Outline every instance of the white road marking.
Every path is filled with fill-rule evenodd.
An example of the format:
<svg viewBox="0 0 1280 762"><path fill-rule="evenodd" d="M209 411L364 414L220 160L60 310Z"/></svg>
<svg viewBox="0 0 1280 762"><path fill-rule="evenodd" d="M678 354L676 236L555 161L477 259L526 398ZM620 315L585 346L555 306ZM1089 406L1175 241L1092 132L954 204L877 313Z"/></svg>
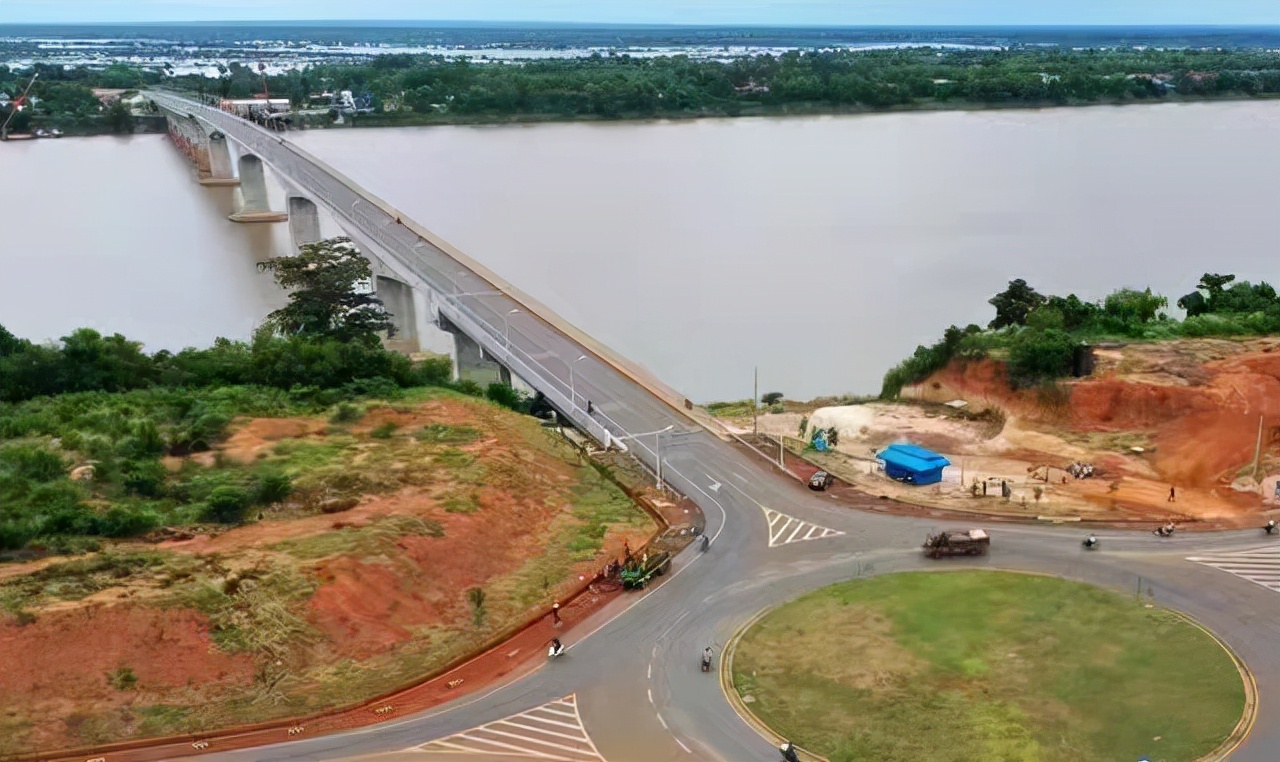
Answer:
<svg viewBox="0 0 1280 762"><path fill-rule="evenodd" d="M776 547L791 543L825 538L844 535L844 532L805 522L772 509L761 506L769 525L769 536L768 547Z"/></svg>
<svg viewBox="0 0 1280 762"><path fill-rule="evenodd" d="M520 756L564 762L605 762L586 731L577 708L575 694L524 712L414 747L410 750L433 753Z"/></svg>
<svg viewBox="0 0 1280 762"><path fill-rule="evenodd" d="M1209 566L1232 574L1276 592L1280 592L1280 545L1271 545L1250 549L1188 557L1187 560Z"/></svg>

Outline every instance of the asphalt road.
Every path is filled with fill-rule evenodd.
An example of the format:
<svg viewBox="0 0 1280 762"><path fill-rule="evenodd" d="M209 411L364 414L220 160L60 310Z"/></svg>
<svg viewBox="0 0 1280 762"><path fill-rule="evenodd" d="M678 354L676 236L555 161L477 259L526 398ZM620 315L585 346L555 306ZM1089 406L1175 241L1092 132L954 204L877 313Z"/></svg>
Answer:
<svg viewBox="0 0 1280 762"><path fill-rule="evenodd" d="M672 577L593 633L570 633L567 654L512 683L429 712L346 733L209 756L219 760L322 760L387 755L385 759L474 760L482 749L486 759L602 759L611 762L683 760L775 760L778 752L737 717L723 696L714 673L701 673L697 659L706 645L720 649L731 634L757 612L812 589L857 576L945 566L999 568L1046 572L1121 590L1150 592L1156 603L1186 612L1215 631L1253 669L1261 698L1256 728L1231 758L1235 762L1273 762L1280 758L1280 704L1271 700L1280 684L1280 596L1261 584L1185 558L1276 543L1256 530L1157 538L1147 533L1100 532L1101 549L1083 552L1080 529L1002 524L987 526L993 538L989 557L926 561L918 545L937 522L843 509L707 432L547 322L530 315L516 303L434 247L408 244L416 258L407 265L458 300L497 339L505 340L543 383L555 384L581 417L590 399L597 419L652 469L660 436L664 480L703 507L714 543L705 555L691 547L676 559ZM350 230L368 240L386 240L388 223L342 212L352 190L315 165L301 166L299 155L276 137L226 116L218 126L236 140L257 142L253 149L272 167L291 176L320 198L337 200L329 209L344 227L377 226ZM824 534L789 528L771 544L770 518L765 509L842 534L800 541L786 540Z"/></svg>

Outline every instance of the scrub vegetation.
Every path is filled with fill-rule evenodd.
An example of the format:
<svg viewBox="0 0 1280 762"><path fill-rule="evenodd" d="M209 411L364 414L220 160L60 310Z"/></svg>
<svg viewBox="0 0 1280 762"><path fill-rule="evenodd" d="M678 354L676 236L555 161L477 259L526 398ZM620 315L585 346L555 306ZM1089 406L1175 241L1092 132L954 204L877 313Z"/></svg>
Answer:
<svg viewBox="0 0 1280 762"><path fill-rule="evenodd" d="M1242 680L1232 660L1207 634L1165 609L1144 607L1131 599L1089 586L1046 577L986 572L897 574L843 583L811 593L770 613L745 634L735 654L733 680L738 693L754 698L747 707L776 732L835 762L868 759L898 761L1109 762L1120 759L1194 760L1211 751L1230 734L1245 708Z"/></svg>
<svg viewBox="0 0 1280 762"><path fill-rule="evenodd" d="M1244 337L1280 334L1280 297L1270 283L1237 281L1235 276L1205 273L1196 290L1178 299L1175 305L1187 312L1184 320L1173 319L1164 311L1169 305L1168 299L1147 289L1120 288L1099 302L1087 302L1072 294L1065 297L1041 294L1021 279L1010 281L1007 289L988 300L997 313L986 329L972 324L964 328L949 326L937 344L917 347L913 355L889 371L883 381L881 399L896 398L904 386L917 383L946 367L954 359L979 359L997 354L1005 360L1014 388L1047 384L1051 389L1053 380L1071 374L1080 349L1087 343L1103 341L1154 341L1179 338Z"/></svg>

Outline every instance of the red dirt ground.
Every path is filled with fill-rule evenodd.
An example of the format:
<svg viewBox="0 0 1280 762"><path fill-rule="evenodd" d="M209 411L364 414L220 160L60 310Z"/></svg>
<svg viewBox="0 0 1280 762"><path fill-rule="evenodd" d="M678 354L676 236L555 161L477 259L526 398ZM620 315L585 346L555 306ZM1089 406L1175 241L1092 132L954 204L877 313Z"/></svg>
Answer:
<svg viewBox="0 0 1280 762"><path fill-rule="evenodd" d="M464 591L488 585L542 552L568 514L571 486L577 483L581 465L538 448L523 446L508 414L468 401L448 399L425 402L406 412L377 407L347 430L358 436L387 421L398 423L405 434L427 423L468 424L494 436L461 447L473 453L499 483L475 488L477 511L451 514L440 506L440 496L456 486L445 475L427 487L405 487L394 493L365 496L355 508L336 514L262 520L229 531L159 544L164 550L219 559L226 568L292 563L319 584L302 613L321 635L319 642L294 655L300 669L341 658L366 659L396 649L423 626L455 627L471 617ZM217 686L239 690L253 681L254 661L248 656L229 657L216 649L208 636L208 621L192 610L150 608L139 594L116 587L77 604L64 602L35 609L36 622L24 627L0 618L0 708L22 706L21 717L45 717L27 743L37 748L65 748L75 742L69 716L182 700L180 694L189 684L214 699ZM306 562L290 558L271 545L332 532L354 531L391 516L415 516L440 523L444 537L406 535L369 558L339 555ZM222 450L236 459L251 462L280 439L292 437L324 438L326 423L312 419L259 419L244 422ZM637 549L649 539L652 529L610 530L595 560L578 563L566 581L548 591L563 602L611 559L621 557L624 542ZM129 665L138 677L138 691L121 692L108 685L107 672ZM509 673L514 665L506 656L466 680L489 681ZM425 688L417 694L450 700L457 691L445 688L438 696ZM562 615L573 620L573 606L562 605ZM357 711L359 722L371 720Z"/></svg>
<svg viewBox="0 0 1280 762"><path fill-rule="evenodd" d="M191 683L233 685L247 685L253 678L253 660L243 655L226 655L212 646L205 618L190 610L166 610L129 606L92 607L40 615L33 624L0 623L0 664L5 665L0 685L0 707L21 704L30 715L63 716L70 705L151 703L167 689L180 688ZM30 742L41 745L65 743L61 722L37 723ZM120 667L131 668L137 679L136 690L125 693L110 685L107 675Z"/></svg>
<svg viewBox="0 0 1280 762"><path fill-rule="evenodd" d="M1239 471L1253 462L1261 417L1266 446L1280 445L1280 353L1274 340L1239 342L1197 340L1153 345L1136 345L1105 354L1093 377L1063 383L1070 395L1064 412L1043 406L1034 390L1011 390L1003 364L991 360L951 365L914 389L920 397L938 402L958 398L999 408L1046 431L1103 432L1133 432L1148 435L1152 444L1145 458L1163 482L1128 480L1118 493L1105 491L1105 484L1088 484L1080 489L1098 487L1098 501L1121 502L1131 507L1164 508L1170 485L1219 503L1238 505L1241 510L1256 511L1261 499L1255 494L1235 494L1229 487ZM1123 457L1101 454L1095 464L1122 475L1131 475ZM1032 463L1054 453L1027 453L1021 454Z"/></svg>

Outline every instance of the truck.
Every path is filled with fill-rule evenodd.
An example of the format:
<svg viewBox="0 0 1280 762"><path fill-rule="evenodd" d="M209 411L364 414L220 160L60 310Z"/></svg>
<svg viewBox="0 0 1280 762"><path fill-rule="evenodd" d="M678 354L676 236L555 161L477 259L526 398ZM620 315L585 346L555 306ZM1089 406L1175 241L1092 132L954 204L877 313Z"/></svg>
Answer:
<svg viewBox="0 0 1280 762"><path fill-rule="evenodd" d="M620 572L620 578L623 588L628 590L644 588L652 577L664 575L670 568L672 556L670 552L663 550L647 554L640 558L631 557L623 566Z"/></svg>
<svg viewBox="0 0 1280 762"><path fill-rule="evenodd" d="M970 529L968 530L946 530L928 535L923 545L925 554L928 558L939 558L944 556L965 555L985 555L990 547L990 537L983 529Z"/></svg>

